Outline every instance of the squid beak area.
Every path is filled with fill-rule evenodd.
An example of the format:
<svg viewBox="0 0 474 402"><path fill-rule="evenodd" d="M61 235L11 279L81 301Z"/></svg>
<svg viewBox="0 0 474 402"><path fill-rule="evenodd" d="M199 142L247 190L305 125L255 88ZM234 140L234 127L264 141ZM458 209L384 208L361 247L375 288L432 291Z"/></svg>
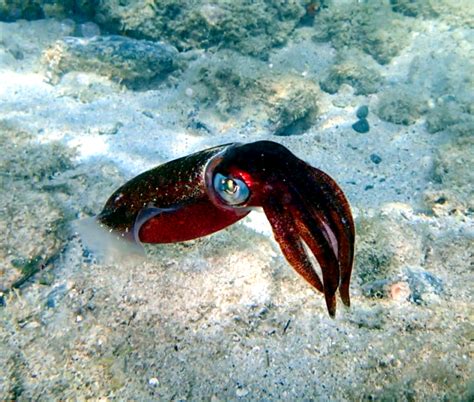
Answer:
<svg viewBox="0 0 474 402"><path fill-rule="evenodd" d="M292 267L313 287L324 294L328 313L333 318L336 313L336 293L338 289L343 303L350 307L349 287L352 268L354 248L354 226L349 205L342 191L332 179L324 173L306 164L302 180L290 180L286 178L286 187L269 197L263 208L272 227L275 238L279 244L283 254ZM311 252L320 266L322 276L321 280L312 262Z"/></svg>

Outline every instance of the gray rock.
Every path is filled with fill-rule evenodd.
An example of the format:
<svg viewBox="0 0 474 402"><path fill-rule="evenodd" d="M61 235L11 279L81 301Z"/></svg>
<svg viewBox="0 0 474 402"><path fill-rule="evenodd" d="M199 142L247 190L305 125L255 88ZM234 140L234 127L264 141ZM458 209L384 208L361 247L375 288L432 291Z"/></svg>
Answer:
<svg viewBox="0 0 474 402"><path fill-rule="evenodd" d="M431 295L441 295L444 291L444 286L442 280L431 273L421 268L415 267L417 268L407 268L405 272L411 293L409 300L416 304L424 304Z"/></svg>
<svg viewBox="0 0 474 402"><path fill-rule="evenodd" d="M141 89L146 88L163 80L173 71L179 67L177 50L172 46L162 43L145 40L137 40L125 37L113 35L88 38L82 38L68 37L58 42L45 52L43 59L47 67L47 75L50 81L54 84L58 83L62 76L67 73L73 71L91 72L106 76L120 82L133 89Z"/></svg>
<svg viewBox="0 0 474 402"><path fill-rule="evenodd" d="M367 119L364 118L357 121L357 122L352 125L352 127L356 132L361 133L367 133L370 129L369 123L368 123Z"/></svg>
<svg viewBox="0 0 474 402"><path fill-rule="evenodd" d="M362 119L368 118L367 117L369 113L369 109L367 105L362 105L364 106L361 106L357 109L356 114L357 118Z"/></svg>

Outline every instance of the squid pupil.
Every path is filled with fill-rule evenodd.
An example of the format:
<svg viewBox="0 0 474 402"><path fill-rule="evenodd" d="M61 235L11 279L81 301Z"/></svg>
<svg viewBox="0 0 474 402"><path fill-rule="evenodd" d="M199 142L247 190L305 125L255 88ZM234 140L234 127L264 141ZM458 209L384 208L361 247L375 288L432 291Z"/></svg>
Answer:
<svg viewBox="0 0 474 402"><path fill-rule="evenodd" d="M233 179L224 179L223 178L222 183L224 186L224 191L225 191L230 194L234 194L238 190L238 186Z"/></svg>

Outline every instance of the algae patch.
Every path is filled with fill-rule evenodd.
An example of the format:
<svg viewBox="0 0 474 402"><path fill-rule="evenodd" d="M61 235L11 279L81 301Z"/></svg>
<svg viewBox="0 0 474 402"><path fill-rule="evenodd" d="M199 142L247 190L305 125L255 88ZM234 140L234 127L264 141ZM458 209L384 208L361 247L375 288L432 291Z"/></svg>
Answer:
<svg viewBox="0 0 474 402"><path fill-rule="evenodd" d="M383 82L381 75L376 67L376 63L363 56L360 52L349 52L349 54L342 57L332 66L320 80L321 89L328 93L333 94L337 92L343 84L347 84L353 87L356 95L367 95L377 92L380 88Z"/></svg>
<svg viewBox="0 0 474 402"><path fill-rule="evenodd" d="M474 162L472 156L472 151L474 148L474 138L472 135L458 138L452 141L448 141L439 147L434 163L432 175L433 183L433 187L425 192L425 200L429 209L438 216L455 215L453 216L472 215L474 212L474 192L472 186L474 182Z"/></svg>
<svg viewBox="0 0 474 402"><path fill-rule="evenodd" d="M389 122L397 124L408 125L414 124L428 109L428 100L426 95L421 94L408 85L399 85L394 88L387 89L381 94L375 110L376 114L382 119Z"/></svg>
<svg viewBox="0 0 474 402"><path fill-rule="evenodd" d="M471 0L391 0L389 1L393 11L410 17L418 17L426 19L439 19L453 26L474 28L474 10Z"/></svg>
<svg viewBox="0 0 474 402"><path fill-rule="evenodd" d="M101 195L105 188L112 189L117 183L118 172L105 164L92 169L93 173L78 166L74 161L75 152L60 142L40 143L30 134L17 128L4 120L0 124L0 144L3 151L0 157L1 172L6 172L0 176L0 185L10 190L1 192L0 203L0 229L5 239L0 245L0 291L20 286L31 277L40 272L39 283L50 284L53 279L53 268L57 259L69 241L71 236L69 225L83 210L86 214L97 211L102 201Z"/></svg>
<svg viewBox="0 0 474 402"><path fill-rule="evenodd" d="M342 52L356 48L370 55L381 64L387 64L400 53L402 49L408 45L410 41L411 22L392 11L390 7L376 2L365 3L355 2L348 5L334 5L323 10L315 17L315 39L319 41L329 40L336 49Z"/></svg>
<svg viewBox="0 0 474 402"><path fill-rule="evenodd" d="M303 134L315 124L319 115L319 111L318 100L321 95L317 85L308 80L303 80L299 78L284 77L280 80L276 80L273 85L274 91L274 95L268 100L271 106L270 119L271 129L275 135L284 136Z"/></svg>
<svg viewBox="0 0 474 402"><path fill-rule="evenodd" d="M274 135L291 135L304 133L315 124L319 115L319 107L318 103L321 96L319 86L310 79L294 74L270 70L267 64L261 61L229 51L224 51L211 58L198 63L194 68L196 72L192 73L190 79L193 83L193 92L203 105L209 109L217 111L223 120L232 118L267 120L269 128Z"/></svg>
<svg viewBox="0 0 474 402"><path fill-rule="evenodd" d="M4 235L4 241L0 246L1 262L0 269L0 290L5 290L14 285L18 286L31 276L46 268L47 263L52 261L61 251L67 238L65 227L67 219L64 209L58 204L53 194L44 186L56 176L72 168L72 153L59 143L45 145L39 144L28 134L8 126L3 123L0 127L0 141L3 152L0 161L2 172L8 172L0 177L2 187L10 190L2 192L0 199L0 219L1 231ZM45 276L44 280L49 281Z"/></svg>
<svg viewBox="0 0 474 402"><path fill-rule="evenodd" d="M176 46L179 50L221 48L233 49L241 53L265 58L271 48L284 44L306 11L299 0L292 0L281 2L271 2L262 0L239 2L221 0L210 2L199 0L185 2L178 0L168 0L157 3L144 0L129 0L124 3L116 0L107 0L99 2L95 21L111 30L140 39L164 40Z"/></svg>
<svg viewBox="0 0 474 402"><path fill-rule="evenodd" d="M470 135L474 129L474 99L473 95L474 83L474 63L464 55L460 49L445 53L431 52L424 57L420 56L414 57L409 67L409 71L406 79L391 86L381 93L375 111L381 119L397 124L411 125L424 116L426 123L426 129L431 133L446 131L457 136L463 136ZM466 39L459 38L454 41L461 48L466 46Z"/></svg>

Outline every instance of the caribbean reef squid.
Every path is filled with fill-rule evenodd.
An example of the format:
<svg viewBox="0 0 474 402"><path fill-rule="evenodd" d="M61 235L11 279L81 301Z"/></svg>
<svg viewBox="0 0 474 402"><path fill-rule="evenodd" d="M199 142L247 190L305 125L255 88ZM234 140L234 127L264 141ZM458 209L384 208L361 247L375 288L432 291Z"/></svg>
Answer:
<svg viewBox="0 0 474 402"><path fill-rule="evenodd" d="M350 306L349 286L353 262L355 231L349 204L341 189L330 176L300 159L283 146L270 140L250 143L234 143L217 146L168 162L143 173L127 182L113 193L96 219L99 224L118 236L136 243L166 243L181 242L207 235L225 228L243 218L255 208L262 208L272 227L274 236L289 264L313 287L324 294L326 305L330 316L335 316L337 289L344 304ZM311 252L318 262L322 275L321 280L312 261Z"/></svg>

